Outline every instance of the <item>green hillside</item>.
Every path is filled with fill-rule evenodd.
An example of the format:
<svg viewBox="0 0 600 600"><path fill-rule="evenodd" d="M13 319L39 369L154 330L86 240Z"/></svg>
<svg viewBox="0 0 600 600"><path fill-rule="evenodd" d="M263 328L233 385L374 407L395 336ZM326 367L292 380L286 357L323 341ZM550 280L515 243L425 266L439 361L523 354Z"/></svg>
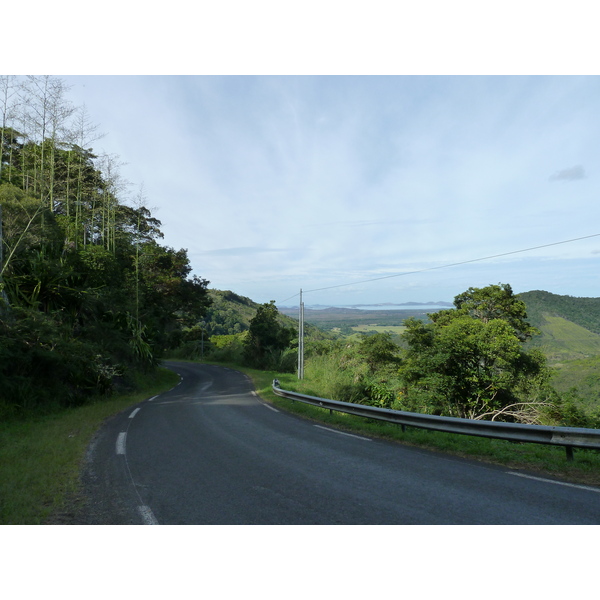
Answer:
<svg viewBox="0 0 600 600"><path fill-rule="evenodd" d="M560 393L563 394L575 389L583 403L591 408L596 408L600 407L600 356L593 356L593 357L556 364L555 367L558 373L553 383L554 388Z"/></svg>
<svg viewBox="0 0 600 600"><path fill-rule="evenodd" d="M589 413L597 412L600 407L600 298L582 298L558 295L542 291L533 291L520 294L520 298L525 302L529 321L541 331L540 335L534 337L527 345L539 347L548 358L548 363L554 368L556 373L552 386L562 395L571 395L575 401Z"/></svg>
<svg viewBox="0 0 600 600"><path fill-rule="evenodd" d="M600 354L600 298L582 298L558 295L543 291L533 291L518 295L525 303L527 308L528 320L541 331L541 335L534 337L528 344L542 349L551 363L588 358Z"/></svg>
<svg viewBox="0 0 600 600"><path fill-rule="evenodd" d="M540 348L548 358L549 362L553 363L586 358L600 354L600 335L594 333L579 325L559 316L552 316L546 314L542 323L536 326L541 330L541 335L534 338L528 345Z"/></svg>
<svg viewBox="0 0 600 600"><path fill-rule="evenodd" d="M213 289L209 289L209 296L212 301L210 308L206 312L204 320L206 325L206 328L210 335L228 335L238 333L248 330L250 322L256 313L257 309L259 305L247 297L241 296L230 291L224 291Z"/></svg>
<svg viewBox="0 0 600 600"><path fill-rule="evenodd" d="M541 329L548 321L547 316L561 317L594 333L600 335L600 298L577 297L553 294L549 292L537 290L519 294L519 298L526 303L529 320L533 325Z"/></svg>
<svg viewBox="0 0 600 600"><path fill-rule="evenodd" d="M208 289L208 293L212 303L204 317L205 329L210 336L237 334L248 330L252 319L255 315L260 304L248 298L227 290ZM323 339L331 337L313 326L305 323L305 332L307 336ZM298 328L298 318L279 313L279 322L284 326Z"/></svg>

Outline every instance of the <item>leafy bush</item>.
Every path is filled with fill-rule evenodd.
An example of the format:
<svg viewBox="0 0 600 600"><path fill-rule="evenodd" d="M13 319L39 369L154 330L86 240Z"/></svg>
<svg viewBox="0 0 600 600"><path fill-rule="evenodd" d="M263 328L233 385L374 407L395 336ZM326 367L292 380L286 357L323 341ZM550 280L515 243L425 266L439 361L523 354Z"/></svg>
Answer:
<svg viewBox="0 0 600 600"><path fill-rule="evenodd" d="M281 361L282 352L288 349L295 332L292 328L282 325L278 319L278 310L273 301L259 306L256 314L250 322L250 326L247 335L244 340L244 359L246 364L256 368L270 370L277 369Z"/></svg>
<svg viewBox="0 0 600 600"><path fill-rule="evenodd" d="M213 360L220 362L224 362L241 363L243 359L244 349L244 343L247 333L242 331L242 333L227 335L215 335L211 336L210 341L211 345L209 349L208 356Z"/></svg>
<svg viewBox="0 0 600 600"><path fill-rule="evenodd" d="M122 375L123 371L120 365L114 363L104 354L99 346L89 341L71 337L70 328L50 317L36 311L19 311L21 318L12 322L0 321L0 412L7 417L33 411L49 412L58 408L79 405L92 395L111 393L113 377Z"/></svg>

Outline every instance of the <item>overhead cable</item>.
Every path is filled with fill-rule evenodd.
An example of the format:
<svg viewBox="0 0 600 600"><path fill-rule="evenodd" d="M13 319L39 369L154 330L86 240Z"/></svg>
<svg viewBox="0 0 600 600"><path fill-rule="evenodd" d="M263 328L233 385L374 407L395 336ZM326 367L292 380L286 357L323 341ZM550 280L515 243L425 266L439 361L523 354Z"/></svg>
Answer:
<svg viewBox="0 0 600 600"><path fill-rule="evenodd" d="M429 271L457 266L492 259L554 246L582 240L600 236L600 233L590 235L552 243L508 252L469 260L411 271L353 282L341 284L308 290L304 290L303 293L307 293L332 289L371 282ZM300 294L296 294L281 302L284 302Z"/></svg>

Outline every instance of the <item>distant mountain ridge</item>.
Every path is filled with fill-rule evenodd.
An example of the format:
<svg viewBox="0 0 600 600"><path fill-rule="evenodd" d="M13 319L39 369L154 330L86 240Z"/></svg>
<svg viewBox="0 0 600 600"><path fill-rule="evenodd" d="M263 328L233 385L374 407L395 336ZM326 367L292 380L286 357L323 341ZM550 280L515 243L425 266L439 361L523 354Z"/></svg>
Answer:
<svg viewBox="0 0 600 600"><path fill-rule="evenodd" d="M573 297L554 294L544 291L536 290L517 295L525 302L529 322L541 331L541 335L533 337L527 345L540 348L548 358L551 364L555 364L584 359L600 355L600 298Z"/></svg>
<svg viewBox="0 0 600 600"><path fill-rule="evenodd" d="M594 333L600 335L600 298L575 297L566 295L559 295L539 290L519 294L518 297L525 302L529 321L535 326L540 328L548 322L545 316L561 317Z"/></svg>

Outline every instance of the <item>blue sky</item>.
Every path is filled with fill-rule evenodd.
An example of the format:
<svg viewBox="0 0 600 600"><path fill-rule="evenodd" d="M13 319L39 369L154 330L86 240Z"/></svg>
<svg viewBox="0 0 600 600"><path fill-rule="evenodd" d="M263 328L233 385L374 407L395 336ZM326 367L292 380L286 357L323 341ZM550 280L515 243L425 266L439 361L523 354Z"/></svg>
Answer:
<svg viewBox="0 0 600 600"><path fill-rule="evenodd" d="M118 155L127 164L120 168L134 197L141 187L163 226L165 245L187 249L195 273L211 281L210 287L229 289L260 302L283 302L305 289L306 304L449 301L468 287L510 282L516 292L538 289L577 296L600 296L597 268L600 237L453 267L448 265L600 233L598 166L600 162L600 77L583 76L64 76L74 103L85 104L92 120L107 134L93 148Z"/></svg>

